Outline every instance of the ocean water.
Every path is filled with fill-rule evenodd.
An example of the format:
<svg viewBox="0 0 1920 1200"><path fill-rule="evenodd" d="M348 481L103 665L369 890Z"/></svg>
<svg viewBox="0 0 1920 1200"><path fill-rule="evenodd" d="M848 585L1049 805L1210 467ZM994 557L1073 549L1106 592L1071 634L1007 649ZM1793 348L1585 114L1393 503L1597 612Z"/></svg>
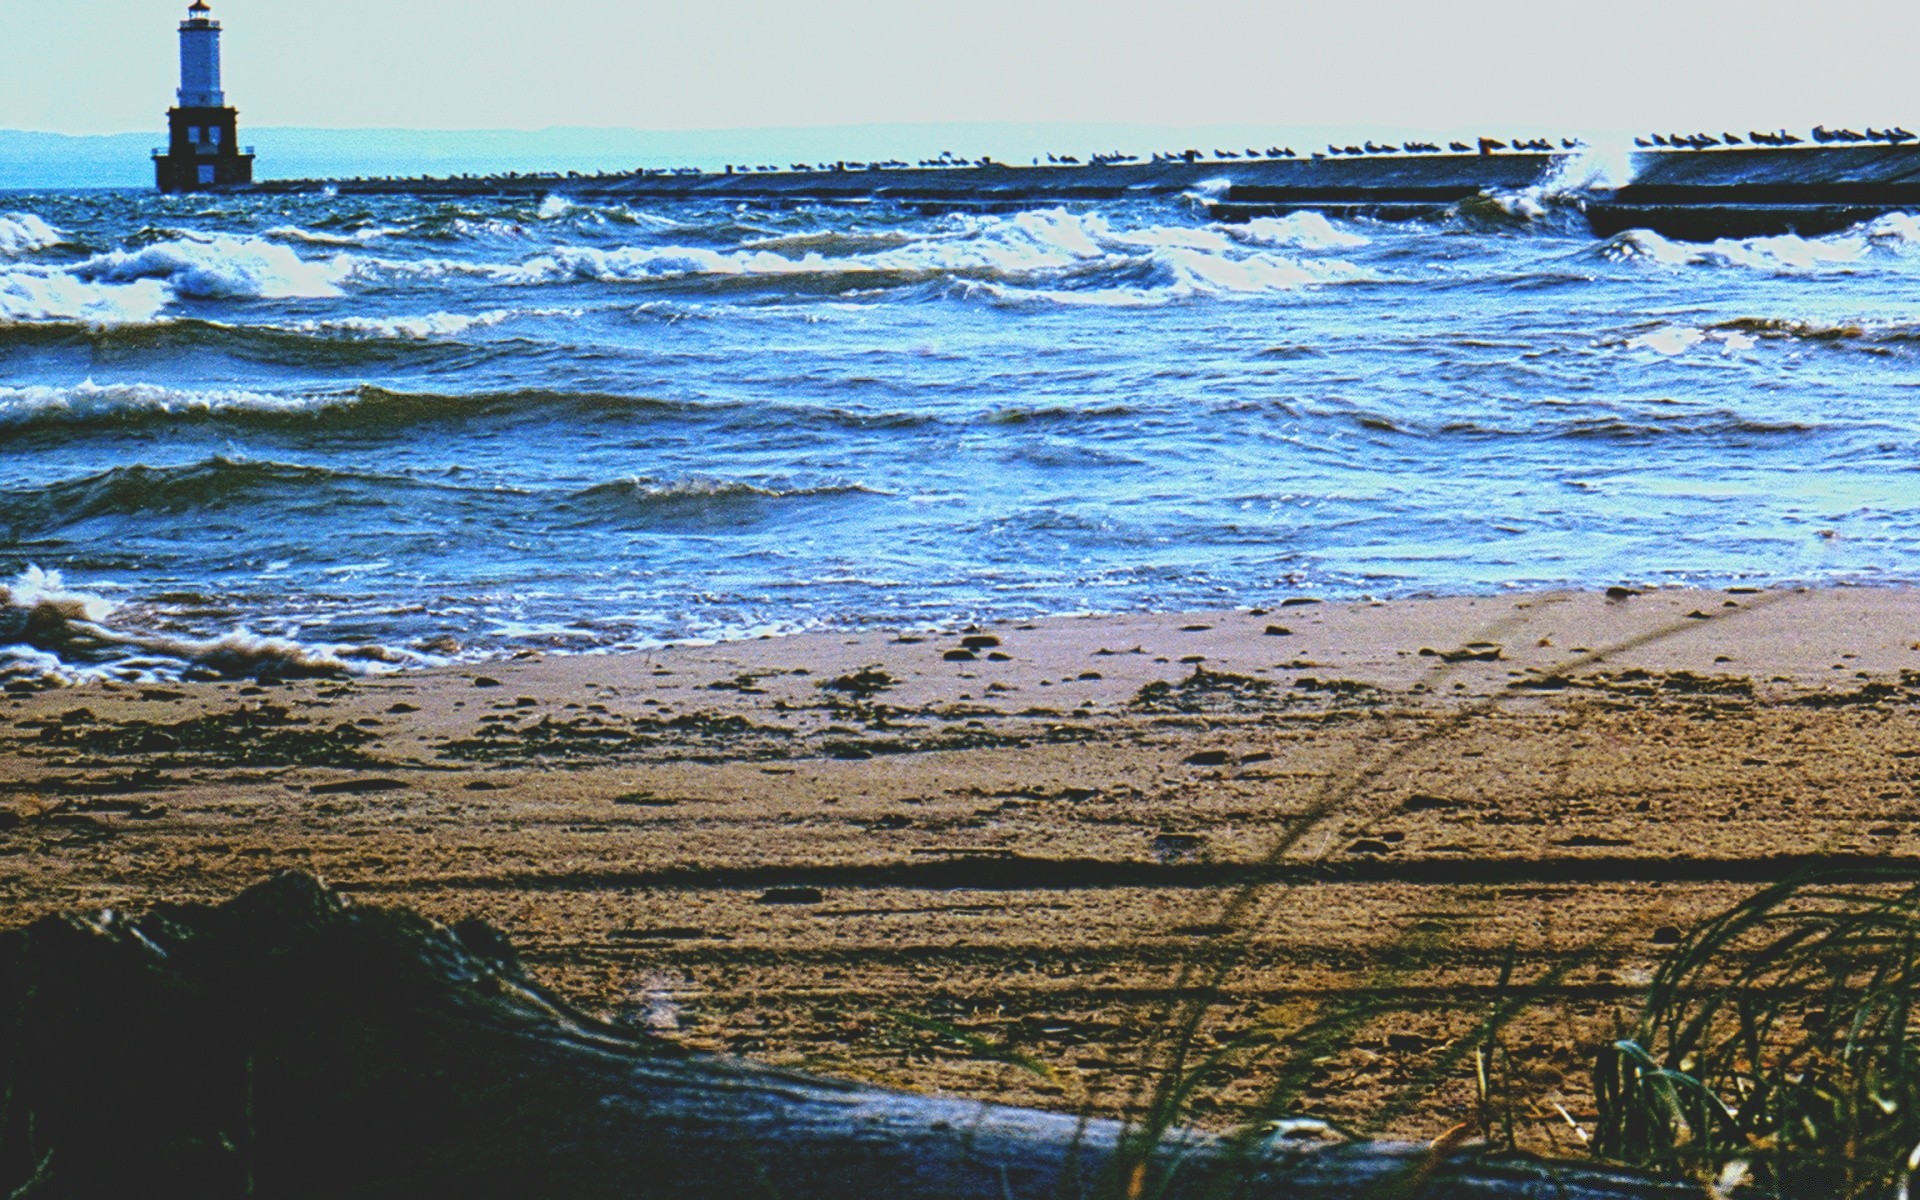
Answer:
<svg viewBox="0 0 1920 1200"><path fill-rule="evenodd" d="M763 211L726 206L348 198L165 198L132 192L0 195L0 647L0 673L62 678L377 669L541 651L586 652L832 626L1256 604L1295 594L1382 597L1571 585L1914 580L1920 555L1920 220L1895 215L1837 236L1682 245L1642 231L1602 241L1551 197L1493 197L1440 221L1400 225L1299 216L1219 226L1191 199L943 216L872 206Z"/></svg>

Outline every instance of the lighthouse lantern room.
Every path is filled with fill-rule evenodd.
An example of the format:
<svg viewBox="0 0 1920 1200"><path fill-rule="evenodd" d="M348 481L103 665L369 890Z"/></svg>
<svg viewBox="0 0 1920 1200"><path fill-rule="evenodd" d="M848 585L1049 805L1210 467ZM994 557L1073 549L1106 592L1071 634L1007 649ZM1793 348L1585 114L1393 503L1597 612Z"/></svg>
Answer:
<svg viewBox="0 0 1920 1200"><path fill-rule="evenodd" d="M205 0L196 0L179 28L181 73L176 107L169 110L170 144L154 156L157 187L167 193L206 190L251 183L254 157L237 143L237 110L227 105L221 81L220 25Z"/></svg>

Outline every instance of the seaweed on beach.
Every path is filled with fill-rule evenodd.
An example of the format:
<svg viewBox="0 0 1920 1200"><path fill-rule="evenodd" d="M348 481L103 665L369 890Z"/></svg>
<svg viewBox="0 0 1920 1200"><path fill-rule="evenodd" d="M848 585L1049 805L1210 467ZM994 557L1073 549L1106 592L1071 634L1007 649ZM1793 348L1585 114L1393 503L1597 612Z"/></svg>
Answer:
<svg viewBox="0 0 1920 1200"><path fill-rule="evenodd" d="M640 717L618 722L591 716L566 720L547 716L520 728L501 718L484 723L472 736L441 742L436 748L440 757L473 762L508 762L544 759L577 760L609 760L648 755L692 761L751 760L786 757L781 744L795 736L787 729L757 724L741 716L700 711L672 717Z"/></svg>
<svg viewBox="0 0 1920 1200"><path fill-rule="evenodd" d="M896 687L900 681L889 674L876 664L846 675L822 682L818 686L823 692L840 694L857 701L868 701L878 694Z"/></svg>
<svg viewBox="0 0 1920 1200"><path fill-rule="evenodd" d="M1102 735L1096 730L1083 726L1067 724L1050 724L1037 731L1019 731L1005 732L988 728L972 721L968 726L954 730L887 738L840 738L827 740L821 747L828 758L863 759L886 755L900 755L964 750L1021 748L1038 744L1072 744L1098 740Z"/></svg>
<svg viewBox="0 0 1920 1200"><path fill-rule="evenodd" d="M93 755L146 758L153 767L180 765L260 766L366 766L377 762L363 750L376 736L347 722L325 727L294 716L284 706L264 703L164 724L141 719L119 722L100 721L84 710L22 725L38 728L37 741L42 746Z"/></svg>
<svg viewBox="0 0 1920 1200"><path fill-rule="evenodd" d="M1153 681L1141 687L1132 700L1131 707L1140 712L1162 714L1196 714L1214 712L1263 712L1275 707L1279 689L1273 682L1231 673L1209 671L1197 664L1191 675L1178 681Z"/></svg>

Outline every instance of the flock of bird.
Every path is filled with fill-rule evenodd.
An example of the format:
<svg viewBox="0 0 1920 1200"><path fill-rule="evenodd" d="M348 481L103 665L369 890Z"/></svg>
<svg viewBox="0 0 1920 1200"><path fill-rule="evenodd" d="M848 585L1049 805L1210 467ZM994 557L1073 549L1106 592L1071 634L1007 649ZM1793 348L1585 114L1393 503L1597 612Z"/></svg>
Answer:
<svg viewBox="0 0 1920 1200"><path fill-rule="evenodd" d="M1482 136L1474 144L1453 139L1445 148L1434 142L1410 141L1399 144L1378 144L1371 140L1359 145L1329 144L1324 152L1312 152L1312 159L1407 154L1492 154L1497 152L1544 153L1579 150L1585 143L1577 139L1561 138L1558 147L1545 138L1503 140ZM940 155L911 164L900 159L790 164L784 168L771 164L726 166L726 174L900 170L916 165L921 168L953 168L1005 166L990 157L968 159L944 150ZM1749 145L1788 148L1808 141L1783 129L1771 132L1750 131L1744 138L1733 133L1656 134L1633 139L1637 147L1698 150ZM1270 159L1298 159L1303 157L1290 147L1272 146L1265 149L1214 149L1211 154L1192 148L1151 154L1150 162L1158 164ZM1823 125L1812 129L1811 140L1819 145L1875 142L1896 145L1920 140L1920 136L1897 126L1882 130L1869 127L1862 133L1843 128L1829 129ZM1084 160L1071 154L1046 153L1045 164L1055 166L1108 166L1143 162L1141 156L1117 152L1091 154ZM645 174L700 174L700 168L653 169Z"/></svg>
<svg viewBox="0 0 1920 1200"><path fill-rule="evenodd" d="M1745 140L1732 132L1723 132L1718 138L1706 133L1661 135L1656 133L1649 138L1635 137L1635 144L1642 148L1660 147L1698 150L1718 146L1738 146L1749 143L1762 146L1785 147L1802 144L1807 140L1783 130L1771 132L1750 131ZM1811 130L1812 141L1819 144L1874 142L1896 145L1917 140L1915 134L1897 126L1884 130L1869 128L1863 133L1845 129L1831 130L1822 125Z"/></svg>

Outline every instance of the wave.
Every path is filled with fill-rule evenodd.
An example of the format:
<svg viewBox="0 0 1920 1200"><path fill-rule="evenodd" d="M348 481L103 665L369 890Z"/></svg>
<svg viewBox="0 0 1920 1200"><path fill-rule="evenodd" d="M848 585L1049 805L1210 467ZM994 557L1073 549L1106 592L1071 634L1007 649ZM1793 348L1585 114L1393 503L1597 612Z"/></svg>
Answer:
<svg viewBox="0 0 1920 1200"><path fill-rule="evenodd" d="M1260 240L1264 237L1323 248L1354 244L1329 226L1321 230L1305 219L1290 230L1272 222L1249 233L1185 226L1116 227L1103 216L1055 209L984 218L913 236L818 234L756 240L729 250L687 245L605 247L564 245L494 272L501 282L524 285L568 283L691 284L707 287L779 285L841 292L945 284L981 284L988 298L1124 304L1211 294L1267 292L1372 278L1357 266L1327 258L1300 260L1272 253Z"/></svg>
<svg viewBox="0 0 1920 1200"><path fill-rule="evenodd" d="M1712 347L1725 356L1752 349L1758 344L1754 336L1737 328L1716 326L1703 328L1689 325L1666 324L1624 338L1604 339L1597 344L1604 346L1616 346L1631 351L1647 351L1663 357L1677 358L1698 347Z"/></svg>
<svg viewBox="0 0 1920 1200"><path fill-rule="evenodd" d="M1429 441L1436 438L1498 441L1502 440L1643 441L1765 437L1798 437L1832 431L1834 426L1811 422L1760 419L1724 409L1660 416L1642 412L1602 412L1516 424L1495 423L1482 419L1450 419L1434 423L1358 409L1331 414L1372 432Z"/></svg>
<svg viewBox="0 0 1920 1200"><path fill-rule="evenodd" d="M14 325L51 322L73 322L98 327L146 324L156 320L173 297L165 284L151 279L121 284L88 282L61 272L24 268L0 272L0 331Z"/></svg>
<svg viewBox="0 0 1920 1200"><path fill-rule="evenodd" d="M1920 341L1920 324L1905 322L1831 322L1777 318L1736 318L1707 327L1712 331L1743 335L1753 339L1798 341L1820 343L1902 343Z"/></svg>
<svg viewBox="0 0 1920 1200"><path fill-rule="evenodd" d="M1828 321L1765 317L1740 317L1702 325L1666 324L1629 336L1601 340L1598 345L1653 352L1668 357L1677 357L1699 348L1730 354L1753 349L1764 340L1834 345L1856 343L1870 347L1920 342L1920 324L1896 321Z"/></svg>
<svg viewBox="0 0 1920 1200"><path fill-rule="evenodd" d="M1857 272L1877 258L1888 261L1907 257L1912 249L1920 249L1920 220L1907 214L1889 214L1841 233L1811 238L1791 234L1741 239L1721 239L1708 243L1680 243L1646 229L1628 230L1603 241L1591 251L1597 258L1616 263L1642 263L1673 268L1699 266L1737 268L1778 275L1795 275Z"/></svg>
<svg viewBox="0 0 1920 1200"><path fill-rule="evenodd" d="M278 393L233 389L182 389L153 384L97 384L90 381L75 386L0 386L0 439L10 433L97 428L111 430L195 422L213 422L244 428L394 429L448 421L512 417L534 410L553 416L603 417L621 413L637 416L725 412L725 407L618 394L534 389L467 394L401 392L368 385L332 391Z"/></svg>
<svg viewBox="0 0 1920 1200"><path fill-rule="evenodd" d="M404 226L361 225L345 232L335 232L328 230L311 230L295 225L281 225L264 230L261 236L269 239L340 248L357 248L408 232Z"/></svg>
<svg viewBox="0 0 1920 1200"><path fill-rule="evenodd" d="M148 424L158 420L192 419L223 415L286 418L308 417L328 406L351 402L351 394L281 395L237 389L181 389L149 384L96 384L89 381L69 387L38 385L22 387L0 386L0 431L79 426L121 427Z"/></svg>
<svg viewBox="0 0 1920 1200"><path fill-rule="evenodd" d="M36 310L36 320L0 321L0 351L11 348L83 347L95 353L166 355L195 350L213 350L252 363L333 368L407 361L413 363L442 363L515 353L529 345L522 339L466 339L463 335L497 326L521 316L564 316L568 310L497 310L478 314L436 313L318 319L278 324L243 325L196 318L129 312L123 304L112 321L79 319L55 314L61 306L43 305Z"/></svg>
<svg viewBox="0 0 1920 1200"><path fill-rule="evenodd" d="M1574 440L1619 441L1643 441L1682 438L1738 436L1802 436L1820 431L1818 425L1789 421L1767 421L1744 417L1732 412L1714 412L1662 421L1635 421L1613 416L1577 419L1549 428L1549 435Z"/></svg>
<svg viewBox="0 0 1920 1200"><path fill-rule="evenodd" d="M146 630L118 619L122 609L101 596L69 589L58 572L31 567L10 582L0 584L0 680L24 679L69 684L109 678L149 679L187 674L226 678L340 677L372 672L423 659L377 646L317 647L284 638L263 637L240 629L205 639Z"/></svg>
<svg viewBox="0 0 1920 1200"><path fill-rule="evenodd" d="M1278 217L1255 218L1242 224L1228 227L1227 231L1234 239L1256 245L1310 249L1341 249L1365 247L1371 244L1371 239L1356 233L1336 227L1329 219L1320 213L1308 211L1293 213Z"/></svg>
<svg viewBox="0 0 1920 1200"><path fill-rule="evenodd" d="M988 414L985 419L990 424L1016 426L1039 424L1094 422L1135 418L1141 413L1140 408L1122 403L1112 403L1087 406L1064 404L1038 406L1026 405L997 409Z"/></svg>
<svg viewBox="0 0 1920 1200"><path fill-rule="evenodd" d="M0 256L17 257L67 244L65 235L36 215L16 212L0 214Z"/></svg>
<svg viewBox="0 0 1920 1200"><path fill-rule="evenodd" d="M310 497L320 492L335 494L341 487L394 489L425 486L411 478L267 461L245 460L216 456L197 462L164 468L135 464L14 493L0 492L0 528L8 528L11 541L38 535L86 521L110 517L163 515L172 516L254 506L270 498Z"/></svg>
<svg viewBox="0 0 1920 1200"><path fill-rule="evenodd" d="M820 485L784 488L730 480L694 479L662 481L640 476L593 485L570 494L563 506L596 524L612 519L643 519L649 522L741 519L778 504L795 501L880 496L892 494L857 483Z"/></svg>
<svg viewBox="0 0 1920 1200"><path fill-rule="evenodd" d="M66 269L75 277L88 282L127 283L143 280L160 280L177 296L207 299L267 299L334 298L343 294L340 286L350 264L340 261L318 262L302 259L289 248L259 239L213 236L162 241L131 250L105 251Z"/></svg>

